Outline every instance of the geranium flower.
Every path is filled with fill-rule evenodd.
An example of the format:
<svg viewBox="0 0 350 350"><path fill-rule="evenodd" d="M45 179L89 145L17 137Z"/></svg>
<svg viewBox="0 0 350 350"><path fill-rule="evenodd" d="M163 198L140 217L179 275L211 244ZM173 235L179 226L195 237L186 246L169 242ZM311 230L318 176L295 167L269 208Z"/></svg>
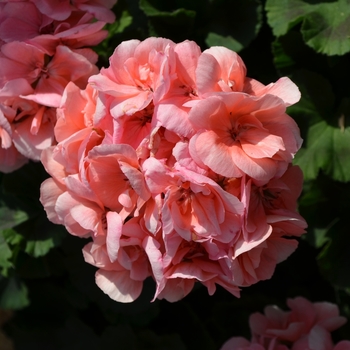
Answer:
<svg viewBox="0 0 350 350"><path fill-rule="evenodd" d="M113 299L122 302L131 302L140 295L144 279L151 276L156 284L155 298L177 301L186 296L198 282L204 285L212 296L218 285L238 297L241 288L271 277L277 264L285 259L296 249L298 242L291 237L303 234L306 223L296 211L296 200L301 191L302 177L299 169L290 164L301 143L299 131L294 121L285 113L286 105L296 102L299 95L294 84L286 80L270 86L262 86L247 78L243 62L238 55L223 48L213 48L201 53L199 47L191 40L176 44L164 38L149 38L143 41L132 40L119 44L110 59L110 66L91 77L84 91L77 81L66 84L57 112L56 136L58 144L42 153L42 162L52 178L43 182L41 200L51 221L65 225L70 234L92 238L84 250L85 261L99 268L95 278L98 286ZM35 74L31 83L39 85L41 68ZM208 63L209 78L204 75L204 62Z"/></svg>
<svg viewBox="0 0 350 350"><path fill-rule="evenodd" d="M211 47L203 52L198 61L198 66L196 72L197 87L200 94L211 94L214 92L243 92L253 96L262 96L268 94L274 95L282 99L287 107L299 101L300 97L300 92L297 86L287 77L280 78L276 83L272 83L266 86L254 79L246 77L246 67L240 56L236 53L224 47ZM208 66L210 69L210 74L208 71Z"/></svg>
<svg viewBox="0 0 350 350"><path fill-rule="evenodd" d="M115 4L117 0L72 0L74 1L66 0L50 0L48 1L44 0L30 0L34 2L37 7L42 13L51 18L61 21L67 19L71 15L72 11L76 11L78 9L92 14L98 19L103 21L112 23L114 21L115 17L112 11L108 10Z"/></svg>
<svg viewBox="0 0 350 350"><path fill-rule="evenodd" d="M210 97L197 103L189 113L189 120L197 131L196 135L190 140L190 151L194 159L199 158L202 162L216 173L226 177L242 177L245 173L260 183L266 182L276 175L285 171L286 167L302 144L297 125L285 112L285 106L282 100L270 94L260 98L253 98L243 94L233 93L219 96Z"/></svg>
<svg viewBox="0 0 350 350"><path fill-rule="evenodd" d="M158 250L158 244L154 238L141 228L136 219L132 219L123 225L121 220L116 213L110 212L107 215L107 242L105 237L96 237L93 242L85 246L83 250L85 261L99 268L96 274L96 282L99 287L114 300L121 302L133 302L141 293L144 280L155 273L154 269L157 269L155 262L161 263L161 256ZM160 266L157 271L161 271Z"/></svg>
<svg viewBox="0 0 350 350"><path fill-rule="evenodd" d="M118 118L124 115L131 115L146 108L151 102L153 98L153 94L160 85L168 78L169 72L168 61L170 52L175 45L171 40L160 38L149 38L141 42L137 40L132 40L121 43L115 50L113 54L110 58L110 67L106 69L102 68L100 74L90 78L89 81L96 89L111 97L110 105L111 113L114 118Z"/></svg>

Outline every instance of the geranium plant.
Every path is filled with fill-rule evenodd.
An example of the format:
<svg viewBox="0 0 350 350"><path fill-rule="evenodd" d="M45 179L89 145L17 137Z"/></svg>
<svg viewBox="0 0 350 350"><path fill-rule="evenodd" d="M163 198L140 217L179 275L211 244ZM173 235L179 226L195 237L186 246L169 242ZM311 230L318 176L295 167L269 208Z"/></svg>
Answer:
<svg viewBox="0 0 350 350"><path fill-rule="evenodd" d="M347 61L350 49L346 36L348 0L281 3L273 0L166 2L155 0L93 0L53 1L12 0L0 1L0 316L4 314L3 344L18 349L104 349L118 343L118 349L169 348L302 350L347 349L346 335L349 299L347 213L350 173L348 114L350 110ZM251 339L243 321L250 316ZM36 315L49 310L44 324ZM185 329L197 334L195 340Z"/></svg>

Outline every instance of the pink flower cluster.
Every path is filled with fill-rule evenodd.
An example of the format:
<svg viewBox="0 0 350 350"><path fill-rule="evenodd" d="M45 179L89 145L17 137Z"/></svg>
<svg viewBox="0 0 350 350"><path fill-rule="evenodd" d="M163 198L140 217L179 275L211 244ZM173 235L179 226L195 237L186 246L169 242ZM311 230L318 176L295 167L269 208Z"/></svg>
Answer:
<svg viewBox="0 0 350 350"><path fill-rule="evenodd" d="M346 323L346 319L339 315L339 311L337 306L328 302L319 302L313 303L302 297L297 297L286 301L291 311L284 311L276 306L271 305L266 307L263 314L259 313L252 314L249 321L252 337L251 341L241 337L234 337L230 339L222 346L221 350L350 350L350 341L341 341L334 346L330 333Z"/></svg>
<svg viewBox="0 0 350 350"><path fill-rule="evenodd" d="M286 77L266 86L246 76L246 68L239 55L223 47L213 47L202 52L196 43L187 40L177 44L164 38L149 38L143 41L132 40L121 43L110 58L110 66L91 77L85 91L72 82L67 85L57 112L55 134L58 144L42 152L42 161L50 177L41 186L41 200L51 221L65 226L71 234L92 239L83 250L85 261L97 267L96 284L113 299L122 302L131 302L139 296L146 278L152 277L156 284L155 298L177 301L190 293L196 281L202 283L212 296L218 284L238 298L241 288L271 277L277 264L287 258L298 247L296 238L305 232L306 223L296 210L296 202L302 188L302 172L290 163L302 142L297 125L286 113L286 107L297 102L300 97L299 89Z"/></svg>
<svg viewBox="0 0 350 350"><path fill-rule="evenodd" d="M64 89L69 82L75 82L79 87L84 88L89 77L98 72L96 64L98 57L89 47L98 44L109 34L102 29L106 22L114 22L114 14L109 10L117 0L59 0L22 0L9 0L0 2L0 172L10 172L19 168L29 159L40 160L41 151L55 143L53 128L56 121L56 109L59 105Z"/></svg>

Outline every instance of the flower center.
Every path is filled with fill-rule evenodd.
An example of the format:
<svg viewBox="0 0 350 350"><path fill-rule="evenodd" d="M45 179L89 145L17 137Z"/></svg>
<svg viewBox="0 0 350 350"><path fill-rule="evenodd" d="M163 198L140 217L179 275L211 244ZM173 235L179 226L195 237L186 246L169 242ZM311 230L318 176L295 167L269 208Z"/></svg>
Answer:
<svg viewBox="0 0 350 350"><path fill-rule="evenodd" d="M150 102L150 103L147 107L142 110L135 113L134 115L135 121L139 122L141 126L145 126L147 123L151 123L153 115L154 109L154 107L153 102Z"/></svg>
<svg viewBox="0 0 350 350"><path fill-rule="evenodd" d="M181 213L184 214L186 213L191 201L191 194L192 192L190 188L190 183L187 181L182 184L182 185L179 189L178 193L178 197L176 201L177 204L180 208Z"/></svg>

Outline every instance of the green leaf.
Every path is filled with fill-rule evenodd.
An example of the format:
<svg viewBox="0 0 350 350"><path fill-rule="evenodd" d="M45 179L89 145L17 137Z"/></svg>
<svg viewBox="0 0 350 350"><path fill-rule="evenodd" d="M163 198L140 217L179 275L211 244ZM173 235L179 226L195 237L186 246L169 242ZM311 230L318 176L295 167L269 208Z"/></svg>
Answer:
<svg viewBox="0 0 350 350"><path fill-rule="evenodd" d="M320 74L303 69L293 72L292 79L299 88L301 93L301 100L296 104L287 109L289 113L303 116L304 120L305 121L314 123L328 118L333 112L335 97L330 82L322 76Z"/></svg>
<svg viewBox="0 0 350 350"><path fill-rule="evenodd" d="M319 229L315 228L314 230L315 242L315 247L317 248L321 247L329 241L330 239L331 238L327 237L327 233L329 229L330 228Z"/></svg>
<svg viewBox="0 0 350 350"><path fill-rule="evenodd" d="M274 63L277 69L281 70L287 68L292 67L295 65L295 61L293 59L285 50L285 49L280 40L276 39L272 44L272 50L274 57Z"/></svg>
<svg viewBox="0 0 350 350"><path fill-rule="evenodd" d="M171 38L175 41L181 41L187 39L194 25L194 22L196 15L195 11L183 8L179 8L173 11L167 11L159 10L158 7L166 4L164 2L145 0L140 0L139 7L145 13L149 20L149 32L150 36L161 36Z"/></svg>
<svg viewBox="0 0 350 350"><path fill-rule="evenodd" d="M214 1L212 19L208 26L208 33L205 41L208 46L224 46L234 51L238 52L249 45L252 40L257 36L262 24L262 8L260 0L238 0L234 2L230 2ZM235 13L235 21L232 20L232 13Z"/></svg>
<svg viewBox="0 0 350 350"><path fill-rule="evenodd" d="M13 229L6 229L2 231L2 234L8 244L16 246L22 242L24 238L23 236Z"/></svg>
<svg viewBox="0 0 350 350"><path fill-rule="evenodd" d="M162 11L157 9L152 5L150 1L146 0L140 0L140 4L139 5L141 10L143 10L147 16L151 17L166 18L173 18L173 22L176 22L177 19L181 17L186 17L193 18L196 16L196 12L191 10L188 10L184 8L179 8L175 10L170 12L166 11Z"/></svg>
<svg viewBox="0 0 350 350"><path fill-rule="evenodd" d="M280 36L286 34L290 28L301 22L306 15L314 9L312 5L308 4L303 1L299 0L267 0L266 2L265 9L267 13L267 18L268 22L272 29L275 36Z"/></svg>
<svg viewBox="0 0 350 350"><path fill-rule="evenodd" d="M329 55L342 55L350 51L350 0L339 0L334 2L310 4L305 1L297 0L267 0L266 7L268 23L272 28L274 35L279 36L286 34L292 27L301 22L302 23L301 30L305 43L317 52Z"/></svg>
<svg viewBox="0 0 350 350"><path fill-rule="evenodd" d="M0 230L6 229L7 228L11 228L27 220L28 219L28 215L23 211L14 209L10 209L4 205L0 207Z"/></svg>
<svg viewBox="0 0 350 350"><path fill-rule="evenodd" d="M124 10L123 12L122 10L121 16L113 23L107 26L108 32L109 32L109 36L112 36L116 34L121 33L128 27L132 24L133 19L131 15L130 15L128 11Z"/></svg>
<svg viewBox="0 0 350 350"><path fill-rule="evenodd" d="M306 44L313 48L317 52L329 55L342 55L350 51L350 0L339 0L339 2L319 4L315 10L315 11L307 15L304 19L301 30Z"/></svg>
<svg viewBox="0 0 350 350"><path fill-rule="evenodd" d="M300 150L297 154L295 160L295 164L299 165L303 170L305 179L315 179L317 176L320 169L321 169L335 180L345 182L350 180L350 154L349 150L350 140L350 127L342 128L332 126L323 121L313 124L309 129L307 139L307 147Z"/></svg>
<svg viewBox="0 0 350 350"><path fill-rule="evenodd" d="M323 252L324 251L328 249L328 245L331 244L331 238L329 237L329 233L331 229L339 220L340 219L336 218L329 224L324 228L312 228L308 230L308 234L303 237L305 239L316 248L323 248Z"/></svg>
<svg viewBox="0 0 350 350"><path fill-rule="evenodd" d="M8 268L14 267L11 261L9 260L12 256L12 252L5 239L1 233L0 234L0 263L1 273L6 276Z"/></svg>
<svg viewBox="0 0 350 350"><path fill-rule="evenodd" d="M0 308L5 309L20 309L25 307L29 305L28 292L27 288L24 283L19 280L15 277L12 277L8 279L4 278L0 279Z"/></svg>
<svg viewBox="0 0 350 350"><path fill-rule="evenodd" d="M322 121L331 121L334 114L334 109L335 97L330 82L319 74L303 69L294 71L291 77L294 83L298 86L301 93L301 98L299 102L292 106L288 107L288 112L296 121L301 131L301 137L305 140L304 145L309 142L308 139L308 132L309 126ZM303 147L297 154L296 158L300 158L305 150ZM318 170L316 170L315 176L306 176L306 179L314 178L317 176ZM322 158L321 154L317 155Z"/></svg>
<svg viewBox="0 0 350 350"><path fill-rule="evenodd" d="M316 73L325 80L331 78L333 82L336 77L334 73L336 68L338 75L338 71L342 71L340 79L340 83L344 76L344 72L347 72L346 58L342 56L333 56L331 57L319 54L310 47L306 45L300 30L293 29L286 34L275 39L272 45L272 51L274 58L274 64L277 69L280 76L289 76L294 80L295 73L301 71L312 72ZM340 85L338 81L335 88L340 88ZM304 82L307 84L308 78L303 78ZM344 67L339 66L343 62Z"/></svg>
<svg viewBox="0 0 350 350"><path fill-rule="evenodd" d="M215 33L210 32L207 37L206 39L206 43L209 47L214 46L222 46L226 47L231 50L238 52L243 49L243 45L236 40L231 36L227 36L225 37Z"/></svg>
<svg viewBox="0 0 350 350"><path fill-rule="evenodd" d="M34 257L38 257L46 255L52 248L61 244L62 240L66 234L66 232L63 226L55 225L48 221L44 215L40 215L37 219L33 220L28 220L21 228L20 232L25 236L26 242L25 252L30 255Z"/></svg>
<svg viewBox="0 0 350 350"><path fill-rule="evenodd" d="M161 11L160 11L153 6L152 5L149 1L145 0L140 0L139 5L140 9L144 11L147 16L161 16L162 14L167 16L169 13Z"/></svg>

